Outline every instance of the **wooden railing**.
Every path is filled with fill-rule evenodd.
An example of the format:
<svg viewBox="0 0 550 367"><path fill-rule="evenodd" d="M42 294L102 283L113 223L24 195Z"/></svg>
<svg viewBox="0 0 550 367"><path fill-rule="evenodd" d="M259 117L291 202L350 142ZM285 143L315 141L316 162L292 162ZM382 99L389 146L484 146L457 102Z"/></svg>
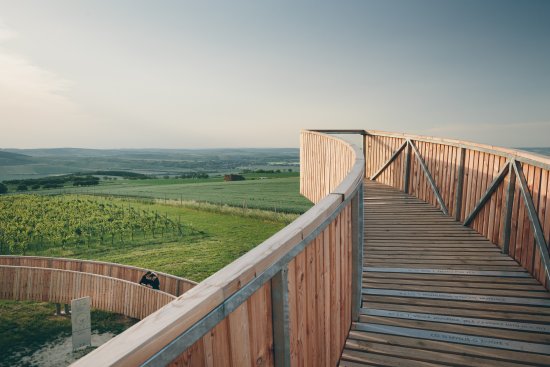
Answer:
<svg viewBox="0 0 550 367"><path fill-rule="evenodd" d="M365 164L361 152L340 140L319 133L303 131L301 142L302 192L316 203L314 207L269 239L164 307L104 345L76 362L74 366L137 366L183 365L202 366L335 366L339 358L352 320L357 318L361 295L362 191Z"/></svg>
<svg viewBox="0 0 550 367"><path fill-rule="evenodd" d="M135 318L142 319L168 303L174 300L175 296L142 286L136 283L104 276L73 271L35 267L0 265L0 299L5 299L33 301L41 301L70 304L72 299L90 296L92 307L107 311L113 312Z"/></svg>
<svg viewBox="0 0 550 367"><path fill-rule="evenodd" d="M497 245L531 273L538 280L550 290L548 245L550 236L550 158L519 151L454 140L374 131L363 131L366 156L366 177L400 189L438 207L445 213L475 230Z"/></svg>
<svg viewBox="0 0 550 367"><path fill-rule="evenodd" d="M54 269L67 270L100 275L124 280L135 283L139 282L142 276L150 269L146 269L120 264L96 261L62 258L42 257L32 256L0 256L0 265L50 268ZM156 272L160 282L160 290L175 296L178 296L186 292L197 284L197 283L187 279L160 272Z"/></svg>

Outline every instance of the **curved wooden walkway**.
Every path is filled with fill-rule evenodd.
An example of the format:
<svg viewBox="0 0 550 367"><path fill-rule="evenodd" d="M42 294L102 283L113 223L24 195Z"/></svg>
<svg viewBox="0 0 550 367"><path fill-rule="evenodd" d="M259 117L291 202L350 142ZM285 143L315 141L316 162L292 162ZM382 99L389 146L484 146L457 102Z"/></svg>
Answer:
<svg viewBox="0 0 550 367"><path fill-rule="evenodd" d="M480 235L440 212L437 208L386 185L365 180L365 233L362 307L359 321L352 325L340 362L341 366L550 366L550 293L511 258L502 254L498 248Z"/></svg>

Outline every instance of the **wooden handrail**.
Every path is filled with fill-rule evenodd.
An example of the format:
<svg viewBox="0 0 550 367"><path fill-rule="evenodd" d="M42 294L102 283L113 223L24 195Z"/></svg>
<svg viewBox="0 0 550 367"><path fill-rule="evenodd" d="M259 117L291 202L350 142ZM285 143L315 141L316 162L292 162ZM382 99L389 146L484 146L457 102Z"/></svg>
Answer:
<svg viewBox="0 0 550 367"><path fill-rule="evenodd" d="M409 139L414 141L441 144L461 148L465 148L481 152L494 154L511 159L515 159L541 168L550 169L550 158L546 156L538 154L515 149L459 140L446 138L400 133L375 130L365 130L363 135L370 136L389 137L405 139Z"/></svg>
<svg viewBox="0 0 550 367"><path fill-rule="evenodd" d="M471 227L500 247L523 266L539 281L550 289L550 260L548 248L550 233L550 158L532 153L457 140L413 135L366 130L364 136L367 174L377 173L377 180L405 191L442 208L444 212L449 208L448 214L465 225ZM413 149L419 163L411 168L404 162L399 152L403 152L402 145L408 142L413 148L419 145L421 151ZM387 164L389 156L394 164Z"/></svg>
<svg viewBox="0 0 550 367"><path fill-rule="evenodd" d="M93 307L103 310L117 313L139 319L143 318L175 299L174 295L145 287L137 283L105 276L74 271L36 267L0 265L0 298L22 301L42 301L69 304L72 299L89 296Z"/></svg>
<svg viewBox="0 0 550 367"><path fill-rule="evenodd" d="M324 133L341 134L356 134L366 136L390 137L438 144L442 144L459 148L466 148L482 152L497 154L510 159L513 159L546 169L550 169L550 159L546 156L534 153L511 148L507 148L455 139L446 138L431 136L427 136L378 130L344 129L314 129L313 131Z"/></svg>
<svg viewBox="0 0 550 367"><path fill-rule="evenodd" d="M232 325L244 333L242 327L271 329L273 325L248 324L243 318L241 311L255 296L269 289L271 273L280 272L286 264L292 265L288 278L290 298L295 300L297 287L293 282L304 282L303 277L321 276L321 274L305 274L298 278L299 264L297 258L305 259L306 249L312 249L313 243L318 243L341 252L342 265L331 259L335 270L327 269L327 276L334 271L341 272L333 275L344 282L351 281L351 232L351 217L352 199L358 197L364 176L365 161L360 151L350 144L326 135L304 130L301 140L316 139L328 149L326 154L342 158L338 165L328 161L324 162L323 171L328 179L323 187L311 187L310 198L317 204L285 228L235 261L208 278L186 293L112 340L75 363L76 366L116 365L133 366L141 364L152 358L146 365L161 365L170 361L163 358L161 350L170 351L180 345L187 345L185 340L181 341L180 335L199 338L213 326L205 326L219 322L219 317L223 317L223 323L216 327L216 335ZM327 316L335 318L333 307L342 307L342 319L333 325L339 329L331 330L332 322L325 333L319 334L319 338L336 333L338 341L326 339L327 353L317 357L330 359L331 363L337 361L351 321L352 308L348 290L342 291L343 299L335 298L335 304L328 303ZM226 340L223 348L232 348L231 357L239 365L250 358L271 358L269 350L263 349L262 356L251 356L247 341L240 340L241 346ZM292 326L290 338L300 338L301 331ZM265 311L254 310L249 312L266 312L273 308L266 299L261 305L266 305ZM291 310L288 319L297 320L296 310ZM199 349L207 348L202 339L191 339L201 343ZM336 230L341 231L338 240L332 240ZM247 340L253 337L247 334L241 334ZM294 348L296 340L292 339L289 344ZM356 231L362 233L362 227L355 226ZM207 334L209 344L214 336ZM218 350L213 352L221 355L224 351ZM292 358L306 358L294 354ZM192 348L195 356L201 354ZM338 297L336 293L329 292L331 296ZM308 170L302 167L302 174ZM231 327L231 335L236 331ZM268 282L263 285L259 280ZM328 262L330 253L326 253ZM308 288L311 293L315 288ZM327 279L327 286L331 286Z"/></svg>
<svg viewBox="0 0 550 367"><path fill-rule="evenodd" d="M87 273L107 276L132 282L138 282L145 273L152 269L146 269L133 266L99 261L63 258L32 256L0 255L0 265L39 267L66 270L70 270ZM160 290L176 296L181 295L196 285L198 283L184 278L161 272L156 272L160 282Z"/></svg>

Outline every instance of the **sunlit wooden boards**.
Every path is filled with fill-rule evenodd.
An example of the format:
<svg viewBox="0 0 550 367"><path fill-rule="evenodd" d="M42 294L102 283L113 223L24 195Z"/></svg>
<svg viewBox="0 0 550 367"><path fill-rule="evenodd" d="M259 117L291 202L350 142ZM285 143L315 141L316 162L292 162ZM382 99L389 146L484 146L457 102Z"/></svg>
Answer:
<svg viewBox="0 0 550 367"><path fill-rule="evenodd" d="M550 177L548 159L505 149L458 141L450 141L425 137L407 136L402 134L369 133L365 136L366 164L366 178L378 171L408 138L416 146L451 217L463 222L474 209L492 182L511 160L516 159L521 160L521 169L547 245L550 240ZM529 219L527 207L513 169L508 169L507 173L469 225L475 231L502 249L506 241L509 254L513 258L546 287L550 287L541 259L540 250L536 243L532 224ZM437 197L417 159L411 158L410 163L407 192L439 209ZM404 191L405 157L405 148L394 160L375 180ZM511 177L514 182L513 190L513 200L508 211L506 197ZM511 214L509 220L506 215L507 211ZM508 221L508 230L504 230Z"/></svg>
<svg viewBox="0 0 550 367"><path fill-rule="evenodd" d="M433 210L431 206L385 185L367 181L365 196L365 238L363 284L363 305L359 321L353 324L339 366L533 366L550 365L550 294L528 272L509 257L502 254L497 247L472 230Z"/></svg>
<svg viewBox="0 0 550 367"><path fill-rule="evenodd" d="M300 193L313 202L316 203L334 190L347 176L354 165L356 158L352 147L346 142L340 139L323 134L309 131L302 131L300 137Z"/></svg>

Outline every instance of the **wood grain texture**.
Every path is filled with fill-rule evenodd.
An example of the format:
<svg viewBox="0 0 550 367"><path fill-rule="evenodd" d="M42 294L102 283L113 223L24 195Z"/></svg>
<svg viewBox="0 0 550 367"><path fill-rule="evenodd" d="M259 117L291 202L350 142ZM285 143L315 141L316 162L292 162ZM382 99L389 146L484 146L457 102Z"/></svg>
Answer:
<svg viewBox="0 0 550 367"><path fill-rule="evenodd" d="M10 299L20 301L39 301L70 304L71 300L87 296L91 297L92 307L121 314L138 319L144 318L175 299L172 295L142 286L136 283L94 274L89 274L76 271L34 267L0 265L0 276L3 280L0 284L0 299Z"/></svg>
<svg viewBox="0 0 550 367"><path fill-rule="evenodd" d="M75 259L46 257L28 256L8 256L2 255L0 258L0 265L36 267L75 271L92 274L101 275L131 282L139 282L141 278L149 269L140 268L126 265L105 262ZM179 296L194 287L197 283L187 279L160 272L156 272L160 282L160 290L175 296Z"/></svg>
<svg viewBox="0 0 550 367"><path fill-rule="evenodd" d="M407 139L413 142L422 156L440 194L452 217L464 221L472 211L498 173L510 159L521 160L525 178L547 242L550 235L549 193L550 179L550 159L530 153L461 141L403 134L372 131L366 131L365 139L366 157L366 174L371 173L384 164L384 160ZM510 171L503 181L494 191L469 224L471 228L501 248L507 240L511 256L529 271L538 280L548 287L538 247L535 242L531 223L517 183L515 187L509 238L503 238L506 215L506 189L510 180ZM412 159L409 174L409 193L437 208L438 205L436 198L417 160ZM404 161L404 151L375 181L403 190L403 181L394 177L402 177L403 167L395 163ZM459 185L459 169L464 153L464 170L461 196L456 196ZM457 197L462 200L456 203Z"/></svg>
<svg viewBox="0 0 550 367"><path fill-rule="evenodd" d="M351 197L362 183L366 166L362 153L356 148L340 139L310 131L302 131L301 136L301 168L300 189L302 194L317 204L282 230L252 250L199 284L137 325L125 332L125 338L115 338L77 362L75 366L115 365L122 366L139 365L195 324L291 251L330 217L336 215L324 230L288 263L288 282L290 345L290 359L293 366L335 365L338 361L351 320L351 292L350 288L351 266L351 247L350 200L341 208L341 203ZM216 366L221 365L244 366L273 365L273 333L270 285L268 281L225 319L173 361L173 365L185 364ZM380 142L387 154L389 145L400 139L388 139ZM393 182L398 182L400 177L391 175Z"/></svg>
<svg viewBox="0 0 550 367"><path fill-rule="evenodd" d="M359 320L353 323L338 366L519 366L550 365L550 294L534 278L517 275L528 273L511 258L502 254L495 246L471 229L462 226L439 212L431 215L429 221L419 220L420 208L430 211L431 206L411 197L405 201L403 195L394 188L366 180L365 185L365 233L363 287L363 307ZM420 241L410 235L410 230L420 226L428 231L444 233L471 233L457 243L453 238L427 237ZM490 269L512 271L514 276L502 277L482 272ZM469 268L475 273L458 275L444 272ZM414 268L433 270L422 273L407 272ZM405 215L414 201L414 215ZM507 297L515 297L512 303ZM389 273L388 268L396 270Z"/></svg>

